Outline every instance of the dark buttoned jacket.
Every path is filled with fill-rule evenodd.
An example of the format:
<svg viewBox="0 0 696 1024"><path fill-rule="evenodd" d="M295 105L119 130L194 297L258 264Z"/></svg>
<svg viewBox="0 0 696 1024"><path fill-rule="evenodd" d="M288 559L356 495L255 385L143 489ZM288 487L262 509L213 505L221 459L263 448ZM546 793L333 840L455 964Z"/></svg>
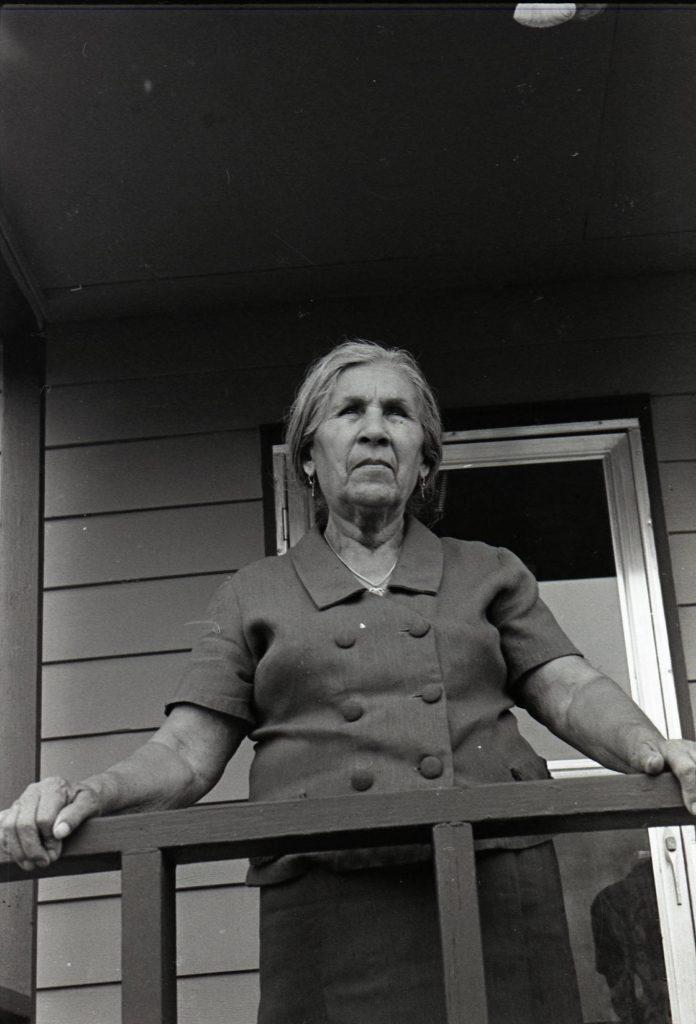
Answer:
<svg viewBox="0 0 696 1024"><path fill-rule="evenodd" d="M518 557L505 549L435 535L413 517L407 523L399 560L384 597L372 594L336 557L316 528L284 556L266 558L242 569L220 587L210 607L208 629L194 647L190 663L171 704L189 702L243 719L256 746L250 774L250 800L271 801L362 793L382 793L547 777L546 764L520 735L514 715L515 687L526 672L553 659L578 652L539 597L537 582ZM282 864L256 865L251 881L277 881L301 860L284 858ZM385 863L377 850L362 858L369 863Z"/></svg>

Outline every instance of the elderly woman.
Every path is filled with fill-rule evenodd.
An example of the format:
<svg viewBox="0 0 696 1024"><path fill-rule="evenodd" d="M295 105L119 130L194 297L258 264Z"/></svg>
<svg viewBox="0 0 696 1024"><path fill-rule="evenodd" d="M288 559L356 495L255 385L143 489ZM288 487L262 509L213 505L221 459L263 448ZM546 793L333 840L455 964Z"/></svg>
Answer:
<svg viewBox="0 0 696 1024"><path fill-rule="evenodd" d="M657 773L670 768L680 780L687 807L696 801L696 744L666 740L618 686L588 665L539 599L536 581L518 558L506 549L434 536L414 515L432 495L441 454L440 421L435 399L410 354L354 340L337 347L310 368L290 414L287 438L296 474L314 493L320 521L288 554L251 564L222 585L213 602L209 623L158 733L127 760L78 784L52 778L31 786L0 818L4 845L22 866L46 865L58 857L62 840L90 815L188 805L208 792L247 733L256 744L250 779L250 799L263 801L413 790L547 777L546 765L519 734L511 707L520 704L569 743L613 770ZM249 882L261 886L261 1024L438 1024L445 1019L430 847L410 846L257 859L250 867ZM581 1018L552 843L529 838L486 843L478 853L482 927L491 1018L497 1024L571 1024Z"/></svg>

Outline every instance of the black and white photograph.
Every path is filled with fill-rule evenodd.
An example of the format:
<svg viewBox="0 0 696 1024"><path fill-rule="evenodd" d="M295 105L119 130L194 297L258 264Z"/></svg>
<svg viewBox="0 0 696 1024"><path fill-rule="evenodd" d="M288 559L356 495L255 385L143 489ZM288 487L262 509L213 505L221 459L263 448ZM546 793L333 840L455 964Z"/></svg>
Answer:
<svg viewBox="0 0 696 1024"><path fill-rule="evenodd" d="M0 3L0 1024L695 1024L696 998L696 4L560 3Z"/></svg>

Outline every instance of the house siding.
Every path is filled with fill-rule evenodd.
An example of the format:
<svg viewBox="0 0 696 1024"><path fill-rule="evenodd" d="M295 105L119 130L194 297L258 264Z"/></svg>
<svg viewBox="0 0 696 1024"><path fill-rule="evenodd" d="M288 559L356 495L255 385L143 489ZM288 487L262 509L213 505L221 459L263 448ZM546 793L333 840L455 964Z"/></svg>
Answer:
<svg viewBox="0 0 696 1024"><path fill-rule="evenodd" d="M83 776L127 755L158 727L162 702L172 690L209 596L224 577L263 554L262 472L259 426L280 421L308 361L348 331L411 349L419 358L445 409L636 394L649 394L682 638L691 692L696 695L696 289L691 274L630 281L584 282L473 295L438 294L319 302L182 319L142 318L118 322L56 325L48 330L49 371L46 420L46 533L42 761L43 772ZM243 887L243 863L183 867L178 872L180 1020L185 1024L219 1021L253 1024L257 996L256 893ZM41 883L39 913L39 1024L109 1024L118 1020L119 878L112 873ZM247 743L207 799L245 799L250 749Z"/></svg>

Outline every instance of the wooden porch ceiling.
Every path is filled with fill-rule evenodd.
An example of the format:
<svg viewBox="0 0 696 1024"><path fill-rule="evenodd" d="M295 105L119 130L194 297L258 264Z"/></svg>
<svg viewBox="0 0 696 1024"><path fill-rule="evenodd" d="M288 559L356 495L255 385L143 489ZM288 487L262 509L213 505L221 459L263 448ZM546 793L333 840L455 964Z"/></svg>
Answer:
<svg viewBox="0 0 696 1024"><path fill-rule="evenodd" d="M0 225L10 260L48 322L205 308L230 304L453 286L485 289L499 284L696 269L696 133L696 5L615 6L590 21L535 32L513 22L513 4L307 5L195 7L5 6L0 13Z"/></svg>

